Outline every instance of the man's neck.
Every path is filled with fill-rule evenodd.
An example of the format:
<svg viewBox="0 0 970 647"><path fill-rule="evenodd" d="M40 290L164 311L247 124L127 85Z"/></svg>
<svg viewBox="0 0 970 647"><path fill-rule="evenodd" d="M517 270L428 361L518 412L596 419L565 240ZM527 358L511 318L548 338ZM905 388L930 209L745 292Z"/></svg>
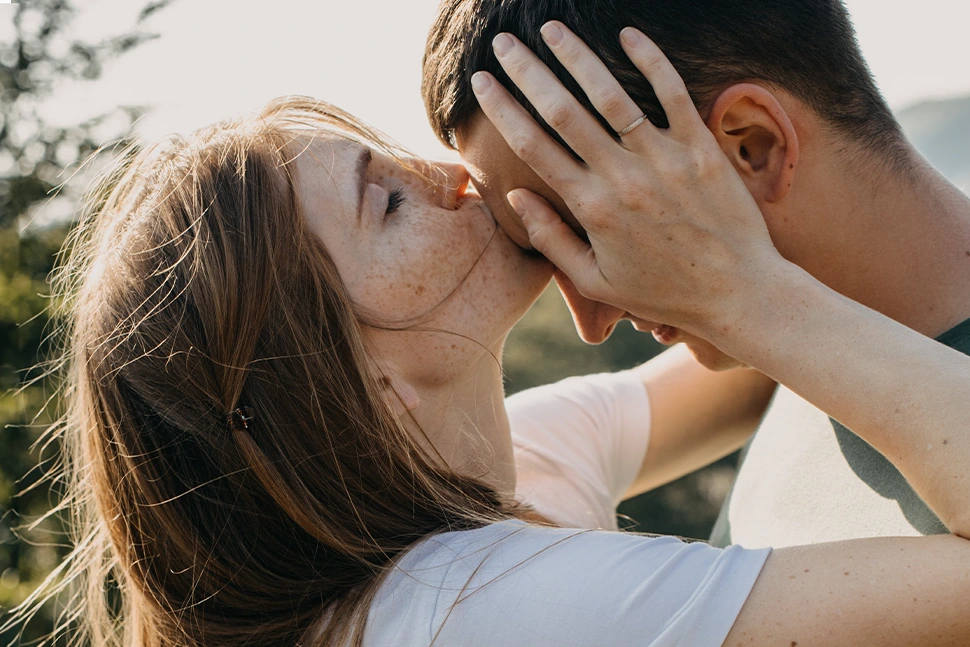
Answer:
<svg viewBox="0 0 970 647"><path fill-rule="evenodd" d="M859 164L842 171L825 196L813 201L812 210L827 214L820 220L825 231L818 231L820 243L803 265L824 282L846 295L928 336L935 337L970 317L970 220L970 198L948 182L913 151L912 169L905 171L884 169L859 171Z"/></svg>

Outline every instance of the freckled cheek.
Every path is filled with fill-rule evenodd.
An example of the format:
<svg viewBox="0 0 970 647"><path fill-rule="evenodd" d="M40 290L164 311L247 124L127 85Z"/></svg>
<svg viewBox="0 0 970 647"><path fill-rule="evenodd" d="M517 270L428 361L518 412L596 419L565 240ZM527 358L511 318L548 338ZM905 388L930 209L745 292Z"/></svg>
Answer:
<svg viewBox="0 0 970 647"><path fill-rule="evenodd" d="M487 338L497 331L504 333L511 323L507 321L510 305L519 300L518 285L510 280L509 267L512 261L494 250L484 256L467 279L448 314L450 318L467 328L469 333L486 344L492 340Z"/></svg>
<svg viewBox="0 0 970 647"><path fill-rule="evenodd" d="M463 265L457 262L459 258L438 252L413 249L400 249L395 253L390 254L390 262L371 264L364 272L361 279L353 288L354 299L361 305L382 317L394 320L402 320L421 316L436 307L454 290L459 286L465 274L475 261L471 257Z"/></svg>
<svg viewBox="0 0 970 647"><path fill-rule="evenodd" d="M363 279L355 288L354 293L355 299L360 305L381 317L393 321L410 319L419 316L432 309L442 298L435 295L442 291L431 281L417 273L402 273L384 268L374 268L365 275Z"/></svg>

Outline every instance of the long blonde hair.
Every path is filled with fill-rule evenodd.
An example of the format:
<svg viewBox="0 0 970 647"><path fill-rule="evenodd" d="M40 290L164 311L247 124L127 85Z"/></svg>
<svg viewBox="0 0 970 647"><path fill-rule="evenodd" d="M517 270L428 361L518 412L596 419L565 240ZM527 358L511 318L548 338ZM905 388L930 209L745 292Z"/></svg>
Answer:
<svg viewBox="0 0 970 647"><path fill-rule="evenodd" d="M173 138L142 152L121 166L103 197L79 225L57 279L64 311L66 418L51 434L62 441L76 538L74 554L51 579L51 587L75 592L64 625L80 643L145 647L240 645L360 644L370 600L393 561L424 537L443 531L473 528L514 514L514 505L480 482L440 468L405 431L386 401L386 390L362 343L361 325L326 249L307 227L297 199L290 165L298 136L321 129L335 130L396 155L384 137L334 107L308 98L289 97L273 101L253 117L212 126L186 138ZM244 406L254 413L249 425L228 424L227 415Z"/></svg>

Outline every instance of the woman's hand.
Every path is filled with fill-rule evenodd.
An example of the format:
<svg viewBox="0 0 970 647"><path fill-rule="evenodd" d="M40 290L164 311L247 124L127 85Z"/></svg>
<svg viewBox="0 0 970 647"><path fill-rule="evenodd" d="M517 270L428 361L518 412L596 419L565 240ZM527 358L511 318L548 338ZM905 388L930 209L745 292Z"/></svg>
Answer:
<svg viewBox="0 0 970 647"><path fill-rule="evenodd" d="M694 109L681 80L657 47L638 31L623 31L623 48L652 85L668 116L670 128L663 132L646 121L615 142L527 48L509 35L497 36L494 47L504 68L541 114L586 163L578 162L546 134L492 77L477 75L479 103L509 144L561 196L590 235L587 245L536 195L519 192L511 200L526 223L533 244L565 272L585 296L622 307L640 317L673 325L708 339L726 353L764 372L850 428L894 463L920 495L953 533L970 539L970 358L832 291L776 253L756 204ZM619 132L637 120L641 112L586 46L559 23L548 23L542 33L553 52L578 81L599 112Z"/></svg>
<svg viewBox="0 0 970 647"><path fill-rule="evenodd" d="M679 327L717 343L718 330L736 325L752 300L762 297L764 284L787 264L776 251L755 201L698 114L681 79L656 45L640 32L629 27L622 32L622 47L653 87L668 116L670 129L658 129L646 120L622 136L619 144L581 105L532 52L514 37L503 33L494 40L495 51L504 69L545 119L585 163L576 160L547 134L489 73L477 73L472 81L481 107L514 151L561 196L588 233L589 244L579 238L542 197L521 188L510 193L509 201L525 222L532 244L568 275L584 296L620 307L642 318ZM637 121L643 113L590 49L560 22L545 24L541 33L552 51L579 83L596 108L618 133Z"/></svg>

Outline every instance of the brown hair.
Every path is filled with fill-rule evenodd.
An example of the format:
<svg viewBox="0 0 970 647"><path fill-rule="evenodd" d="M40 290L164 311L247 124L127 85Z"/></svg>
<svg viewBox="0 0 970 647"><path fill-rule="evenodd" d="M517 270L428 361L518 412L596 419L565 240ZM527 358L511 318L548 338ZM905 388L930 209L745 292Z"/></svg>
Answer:
<svg viewBox="0 0 970 647"><path fill-rule="evenodd" d="M292 96L272 102L252 118L223 123L149 148L121 167L105 197L79 226L58 280L66 319L66 422L51 432L65 443L77 539L74 554L52 579L84 602L65 615L68 626L75 615L82 621L78 642L145 647L236 645L361 644L369 601L393 561L422 538L444 531L474 528L512 515L514 507L486 485L441 468L406 432L386 401L380 378L362 343L361 325L326 249L307 227L296 196L291 162L304 135L327 128L394 154L399 152L377 133L330 105ZM227 412L249 406L255 415L247 430L227 423Z"/></svg>
<svg viewBox="0 0 970 647"><path fill-rule="evenodd" d="M585 94L541 39L539 29L547 20L562 20L602 58L632 98L656 126L667 127L667 118L651 87L620 48L619 33L626 26L638 27L658 44L681 75L697 106L703 109L731 84L756 79L786 90L805 103L838 132L870 149L887 153L893 162L902 162L901 130L888 106L880 94L859 49L849 15L841 0L735 0L729 3L717 0L445 0L429 33L423 65L422 93L431 125L442 142L453 147L453 132L464 125L479 108L469 80L479 70L491 71L548 131L562 143L504 72L493 53L490 41L501 32L513 33L532 49L591 113L598 116Z"/></svg>

